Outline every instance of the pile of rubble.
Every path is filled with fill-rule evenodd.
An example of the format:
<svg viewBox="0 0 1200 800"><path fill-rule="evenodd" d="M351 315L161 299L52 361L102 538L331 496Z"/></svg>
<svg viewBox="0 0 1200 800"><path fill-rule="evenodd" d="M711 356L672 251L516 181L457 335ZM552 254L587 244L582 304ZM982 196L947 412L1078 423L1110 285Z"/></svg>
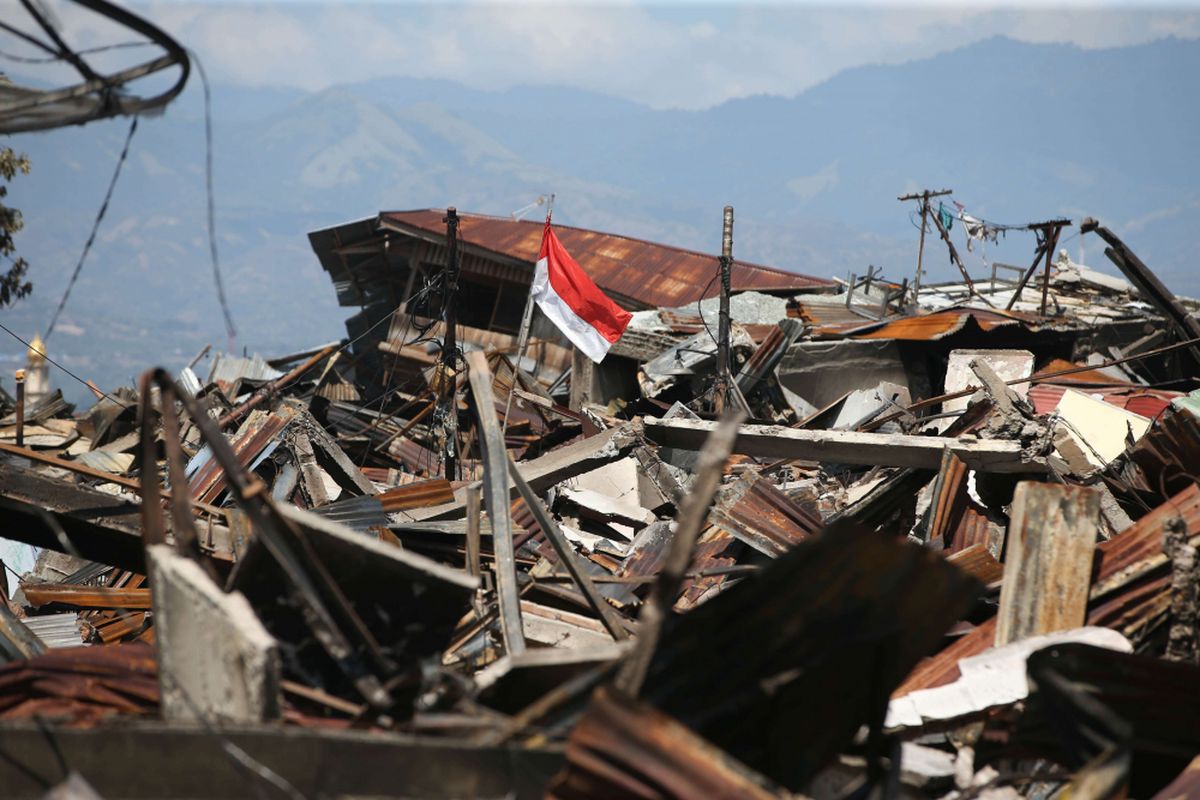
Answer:
<svg viewBox="0 0 1200 800"><path fill-rule="evenodd" d="M0 786L13 797L164 797L279 796L646 798L753 797L1195 797L1200 783L1200 487L1190 470L1200 455L1199 329L1195 304L1173 297L1113 234L1096 226L1129 283L1059 259L1043 280L908 287L875 276L803 291L739 291L730 299L729 382L721 387L714 301L641 310L603 364L593 365L545 335L524 355L511 334L463 325L449 369L440 351L448 331L418 295L369 323L351 320L352 339L272 360L215 355L203 381L198 359L176 377L155 369L77 415L58 392L0 399L0 511L4 537L41 548L35 568L13 583L0 571Z"/></svg>

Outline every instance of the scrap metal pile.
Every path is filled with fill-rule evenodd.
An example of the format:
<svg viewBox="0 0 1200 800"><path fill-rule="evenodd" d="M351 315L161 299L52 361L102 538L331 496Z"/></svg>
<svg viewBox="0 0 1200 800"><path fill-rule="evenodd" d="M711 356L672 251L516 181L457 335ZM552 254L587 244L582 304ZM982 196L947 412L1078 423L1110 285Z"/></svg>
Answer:
<svg viewBox="0 0 1200 800"><path fill-rule="evenodd" d="M441 359L445 329L395 308L391 331L421 330L420 342L388 336L367 361L342 342L270 361L217 355L203 381L196 362L176 377L155 369L76 416L57 393L0 414L0 512L5 537L43 548L33 571L0 587L0 785L9 797L67 796L144 797L282 796L643 798L778 797L1200 797L1200 496L1200 392L1200 335L1195 304L1173 297L1114 235L1099 227L1130 283L1060 260L1045 282L1046 309L1001 310L996 299L1025 286L923 286L917 296L872 275L835 293L735 294L730 303L728 384L721 386L712 306L642 310L596 371L551 347L522 360L511 336L461 343L461 358Z"/></svg>

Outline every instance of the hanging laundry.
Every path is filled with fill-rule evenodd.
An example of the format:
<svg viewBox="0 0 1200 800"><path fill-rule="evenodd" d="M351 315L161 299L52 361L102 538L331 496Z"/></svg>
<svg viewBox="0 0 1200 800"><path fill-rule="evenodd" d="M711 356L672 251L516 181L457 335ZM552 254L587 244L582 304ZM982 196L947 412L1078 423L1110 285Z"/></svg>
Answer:
<svg viewBox="0 0 1200 800"><path fill-rule="evenodd" d="M952 229L953 218L950 212L943 203L939 203L938 214L939 220L946 231L948 232Z"/></svg>
<svg viewBox="0 0 1200 800"><path fill-rule="evenodd" d="M973 243L977 241L984 243L989 240L994 243L998 243L998 230L984 221L965 213L964 209L960 205L958 217L962 224L967 237L967 250L973 252Z"/></svg>

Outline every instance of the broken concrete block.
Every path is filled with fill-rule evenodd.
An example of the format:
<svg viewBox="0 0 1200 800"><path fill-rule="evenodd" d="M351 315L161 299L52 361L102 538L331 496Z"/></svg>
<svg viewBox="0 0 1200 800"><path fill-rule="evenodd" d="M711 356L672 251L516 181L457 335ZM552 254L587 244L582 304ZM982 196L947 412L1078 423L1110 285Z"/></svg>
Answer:
<svg viewBox="0 0 1200 800"><path fill-rule="evenodd" d="M163 717L170 721L261 722L279 717L280 660L275 640L267 632L242 594L223 592L196 563L176 553L169 545L154 545L146 548L154 613Z"/></svg>
<svg viewBox="0 0 1200 800"><path fill-rule="evenodd" d="M945 381L945 393L957 392L979 383L970 365L973 360L981 359L993 369L1002 380L1007 381L1029 377L1033 372L1034 356L1030 351L1015 349L958 349L950 352ZM942 410L947 413L965 410L969 403L969 396L944 401ZM1009 387L1022 398L1026 397L1029 384L1025 383Z"/></svg>
<svg viewBox="0 0 1200 800"><path fill-rule="evenodd" d="M1151 425L1151 420L1074 389L1066 389L1057 408L1060 421L1056 427L1056 438L1064 434L1076 445L1077 451L1065 446L1059 448L1065 460L1070 463L1081 455L1097 468L1103 466L1125 451L1127 436L1136 441L1142 437Z"/></svg>

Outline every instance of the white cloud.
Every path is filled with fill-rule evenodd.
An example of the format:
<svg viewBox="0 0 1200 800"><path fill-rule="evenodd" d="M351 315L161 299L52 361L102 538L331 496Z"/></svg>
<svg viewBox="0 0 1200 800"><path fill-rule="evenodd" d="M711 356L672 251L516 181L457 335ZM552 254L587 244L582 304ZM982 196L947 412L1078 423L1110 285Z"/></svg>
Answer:
<svg viewBox="0 0 1200 800"><path fill-rule="evenodd" d="M700 108L749 94L796 94L847 68L867 64L900 62L958 48L991 36L1004 35L1030 42L1063 42L1089 48L1136 44L1167 36L1200 38L1200 11L1195 4L1174 9L1133 5L982 6L953 3L913 6L882 0L852 7L826 5L596 2L570 3L234 3L160 2L135 9L200 52L211 74L219 81L248 85L280 85L313 89L375 77L444 78L487 90L534 83L567 85L615 95L658 107ZM53 5L71 39L84 45L113 40L121 34L77 6L54 0ZM16 0L0 0L0 9L15 8Z"/></svg>
<svg viewBox="0 0 1200 800"><path fill-rule="evenodd" d="M834 160L813 174L792 179L785 184L789 190L805 201L812 200L820 194L837 186L840 180L839 173L839 160Z"/></svg>

